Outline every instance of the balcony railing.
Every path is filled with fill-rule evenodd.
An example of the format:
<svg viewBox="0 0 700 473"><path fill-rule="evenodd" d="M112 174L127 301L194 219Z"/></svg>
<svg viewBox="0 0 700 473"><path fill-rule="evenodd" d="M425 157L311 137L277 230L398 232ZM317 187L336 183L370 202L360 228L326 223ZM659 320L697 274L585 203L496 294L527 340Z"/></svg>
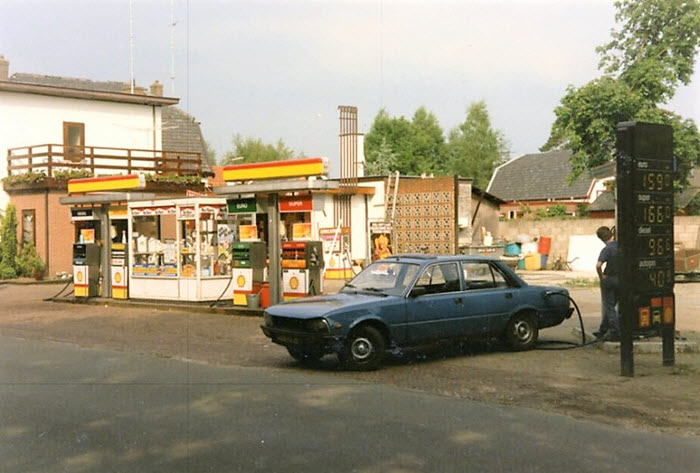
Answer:
<svg viewBox="0 0 700 473"><path fill-rule="evenodd" d="M43 144L31 146L8 149L7 157L8 161L7 166L8 176L29 173L42 173L48 177L53 177L56 171L82 170L91 172L94 176L101 175L142 173L167 174L181 176L202 175L202 153L114 148L87 146L82 147L53 144Z"/></svg>

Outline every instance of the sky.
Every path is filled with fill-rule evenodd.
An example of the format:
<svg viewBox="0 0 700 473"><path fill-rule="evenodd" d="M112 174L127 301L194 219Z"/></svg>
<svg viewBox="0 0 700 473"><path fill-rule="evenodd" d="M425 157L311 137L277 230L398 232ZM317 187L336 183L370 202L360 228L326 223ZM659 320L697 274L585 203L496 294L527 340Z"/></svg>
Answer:
<svg viewBox="0 0 700 473"><path fill-rule="evenodd" d="M433 112L446 134L465 120L469 104L484 100L494 128L500 130L510 144L511 157L537 152L547 139L556 108L569 85L578 87L599 76L597 47L609 41L611 29L615 26L613 1L593 0L540 1L528 0L457 1L399 0L318 1L93 0L0 0L0 52L10 63L10 74L17 72L92 79L130 81L132 64L137 85L148 87L156 79L165 85L165 95L179 98L181 107L201 122L204 137L220 157L231 150L235 133L273 143L280 139L298 155L329 157L332 176L338 176L339 130L339 105L358 106L358 131L367 134L378 111L384 107L390 115L410 118L421 105ZM681 87L666 108L700 123L700 68L697 64L691 85ZM134 25L130 29L130 6ZM133 50L129 32L133 30Z"/></svg>

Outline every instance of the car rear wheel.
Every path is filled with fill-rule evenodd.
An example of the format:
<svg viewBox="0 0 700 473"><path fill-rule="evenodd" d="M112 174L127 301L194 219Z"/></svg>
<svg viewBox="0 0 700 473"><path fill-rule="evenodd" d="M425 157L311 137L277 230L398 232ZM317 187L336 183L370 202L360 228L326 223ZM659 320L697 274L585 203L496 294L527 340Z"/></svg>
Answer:
<svg viewBox="0 0 700 473"><path fill-rule="evenodd" d="M350 369L364 371L375 370L381 365L386 347L386 342L380 331L371 326L361 326L353 331L348 337L342 351L339 355L340 362Z"/></svg>
<svg viewBox="0 0 700 473"><path fill-rule="evenodd" d="M521 351L531 349L535 346L538 336L538 329L535 317L527 313L521 313L513 316L507 326L505 336L506 342L515 350Z"/></svg>
<svg viewBox="0 0 700 473"><path fill-rule="evenodd" d="M319 347L312 347L286 346L287 350L291 357L298 361L302 363L312 363L317 361L324 356L325 353L324 350Z"/></svg>

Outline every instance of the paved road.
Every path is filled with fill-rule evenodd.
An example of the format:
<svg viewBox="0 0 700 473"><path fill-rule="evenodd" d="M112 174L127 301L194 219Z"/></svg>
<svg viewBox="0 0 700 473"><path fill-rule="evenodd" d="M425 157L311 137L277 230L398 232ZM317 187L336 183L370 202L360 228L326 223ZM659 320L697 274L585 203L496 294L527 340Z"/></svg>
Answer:
<svg viewBox="0 0 700 473"><path fill-rule="evenodd" d="M291 373L273 369L219 367L170 359L103 350L90 350L62 344L0 337L0 471L15 472L257 472L562 472L697 472L700 464L700 444L692 439L628 431L525 409L503 407L404 391L365 383L347 381L314 372Z"/></svg>

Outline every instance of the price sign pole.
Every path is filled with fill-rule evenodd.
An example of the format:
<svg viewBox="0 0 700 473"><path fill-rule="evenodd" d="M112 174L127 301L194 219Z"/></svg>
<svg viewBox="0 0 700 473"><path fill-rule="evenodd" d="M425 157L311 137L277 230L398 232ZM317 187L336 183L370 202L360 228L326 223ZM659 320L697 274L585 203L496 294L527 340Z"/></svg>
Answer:
<svg viewBox="0 0 700 473"><path fill-rule="evenodd" d="M620 281L619 308L621 327L621 376L634 376L633 339L640 335L650 336L661 335L663 342L663 365L672 366L675 362L674 241L674 215L673 194L674 186L673 131L670 126L635 122L624 122L617 125L617 233L619 252Z"/></svg>

